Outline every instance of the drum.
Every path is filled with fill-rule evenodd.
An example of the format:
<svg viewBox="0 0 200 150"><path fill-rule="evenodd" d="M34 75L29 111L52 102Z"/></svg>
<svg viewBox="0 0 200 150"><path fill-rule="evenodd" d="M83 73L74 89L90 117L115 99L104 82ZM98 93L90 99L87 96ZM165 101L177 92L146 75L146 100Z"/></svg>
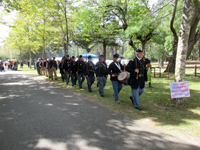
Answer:
<svg viewBox="0 0 200 150"><path fill-rule="evenodd" d="M123 83L124 85L128 85L129 80L130 78L130 74L129 74L125 71L121 71L123 72L119 73L118 77L117 77L119 81Z"/></svg>

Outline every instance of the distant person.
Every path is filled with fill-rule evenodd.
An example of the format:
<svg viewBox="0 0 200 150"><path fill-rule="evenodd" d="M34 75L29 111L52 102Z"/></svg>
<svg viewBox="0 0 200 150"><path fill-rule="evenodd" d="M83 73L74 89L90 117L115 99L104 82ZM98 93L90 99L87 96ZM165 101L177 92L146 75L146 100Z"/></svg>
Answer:
<svg viewBox="0 0 200 150"><path fill-rule="evenodd" d="M85 66L85 74L87 79L87 83L89 92L93 92L92 91L91 87L95 80L94 74L95 72L95 67L92 61L92 56L88 56L88 61Z"/></svg>
<svg viewBox="0 0 200 150"><path fill-rule="evenodd" d="M10 61L10 68L12 71L13 67L13 61Z"/></svg>
<svg viewBox="0 0 200 150"><path fill-rule="evenodd" d="M54 59L50 61L50 66L51 78L53 81L53 73L55 76L55 80L57 80L57 72L56 74L57 68L57 62L55 61L55 57L52 58Z"/></svg>
<svg viewBox="0 0 200 150"><path fill-rule="evenodd" d="M64 56L59 64L59 67L62 81L64 82L65 77L64 74Z"/></svg>
<svg viewBox="0 0 200 150"><path fill-rule="evenodd" d="M29 60L27 63L29 68L30 62Z"/></svg>
<svg viewBox="0 0 200 150"><path fill-rule="evenodd" d="M2 63L0 63L0 71L1 73L4 69L4 67Z"/></svg>
<svg viewBox="0 0 200 150"><path fill-rule="evenodd" d="M66 82L67 85L69 83L70 69L70 60L69 55L66 55L66 59L64 61L64 65L63 70L65 74Z"/></svg>
<svg viewBox="0 0 200 150"><path fill-rule="evenodd" d="M108 75L107 65L105 61L104 60L104 55L100 55L100 62L97 62L95 69L96 75L96 77L98 81L99 89L98 88L101 97L104 97L104 87L105 87Z"/></svg>
<svg viewBox="0 0 200 150"><path fill-rule="evenodd" d="M70 63L70 72L71 78L72 86L76 85L76 65L75 58L73 55Z"/></svg>
<svg viewBox="0 0 200 150"><path fill-rule="evenodd" d="M82 84L84 81L85 80L84 69L85 61L84 63L83 58L81 54L79 57L79 60L76 61L76 73L78 77L78 79L79 87L82 88Z"/></svg>
<svg viewBox="0 0 200 150"><path fill-rule="evenodd" d="M20 68L23 68L23 61L21 61L20 64Z"/></svg>
<svg viewBox="0 0 200 150"><path fill-rule="evenodd" d="M37 73L40 75L41 74L40 69L40 63L41 59L39 57L36 63L36 65Z"/></svg>

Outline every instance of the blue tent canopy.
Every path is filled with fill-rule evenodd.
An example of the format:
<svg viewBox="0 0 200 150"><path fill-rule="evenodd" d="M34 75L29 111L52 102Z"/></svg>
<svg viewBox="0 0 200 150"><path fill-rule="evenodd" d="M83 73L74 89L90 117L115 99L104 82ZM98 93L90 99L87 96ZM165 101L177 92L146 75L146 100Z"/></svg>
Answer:
<svg viewBox="0 0 200 150"><path fill-rule="evenodd" d="M82 57L87 60L88 56L92 56L92 59L98 59L100 57L97 55L91 54L89 53L85 53L87 54L82 54Z"/></svg>

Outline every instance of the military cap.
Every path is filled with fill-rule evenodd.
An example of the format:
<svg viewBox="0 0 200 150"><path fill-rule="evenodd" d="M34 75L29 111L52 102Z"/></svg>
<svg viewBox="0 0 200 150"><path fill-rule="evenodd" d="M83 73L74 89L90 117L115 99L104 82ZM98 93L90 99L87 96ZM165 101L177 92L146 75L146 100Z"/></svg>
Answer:
<svg viewBox="0 0 200 150"><path fill-rule="evenodd" d="M104 55L100 55L100 57L104 57Z"/></svg>
<svg viewBox="0 0 200 150"><path fill-rule="evenodd" d="M66 57L69 57L69 55L66 55Z"/></svg>
<svg viewBox="0 0 200 150"><path fill-rule="evenodd" d="M89 54L88 59L91 59L93 57L90 55Z"/></svg>
<svg viewBox="0 0 200 150"><path fill-rule="evenodd" d="M114 54L113 57L115 58L119 58L119 54Z"/></svg>
<svg viewBox="0 0 200 150"><path fill-rule="evenodd" d="M55 57L52 58L55 59Z"/></svg>
<svg viewBox="0 0 200 150"><path fill-rule="evenodd" d="M81 58L82 58L82 55L78 56Z"/></svg>
<svg viewBox="0 0 200 150"><path fill-rule="evenodd" d="M136 52L143 52L143 50L139 48L139 49L136 50Z"/></svg>
<svg viewBox="0 0 200 150"><path fill-rule="evenodd" d="M72 58L75 58L73 55Z"/></svg>

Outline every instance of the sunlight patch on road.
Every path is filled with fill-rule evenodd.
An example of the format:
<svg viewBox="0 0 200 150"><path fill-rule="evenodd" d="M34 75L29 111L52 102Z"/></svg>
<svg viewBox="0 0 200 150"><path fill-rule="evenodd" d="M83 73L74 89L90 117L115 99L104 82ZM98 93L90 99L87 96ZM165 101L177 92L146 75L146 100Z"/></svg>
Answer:
<svg viewBox="0 0 200 150"><path fill-rule="evenodd" d="M10 83L4 83L0 84L1 85L7 86L14 85L30 85L32 83L27 83L17 82L14 82Z"/></svg>
<svg viewBox="0 0 200 150"><path fill-rule="evenodd" d="M44 105L48 106L53 106L53 104L49 103Z"/></svg>
<svg viewBox="0 0 200 150"><path fill-rule="evenodd" d="M66 143L62 142L55 142L51 140L47 139L39 139L38 143L37 144L34 148L35 149L43 149L58 150L67 150Z"/></svg>
<svg viewBox="0 0 200 150"><path fill-rule="evenodd" d="M64 97L73 97L70 95L64 95Z"/></svg>
<svg viewBox="0 0 200 150"><path fill-rule="evenodd" d="M71 105L76 106L80 104L76 103L64 103L67 105Z"/></svg>

